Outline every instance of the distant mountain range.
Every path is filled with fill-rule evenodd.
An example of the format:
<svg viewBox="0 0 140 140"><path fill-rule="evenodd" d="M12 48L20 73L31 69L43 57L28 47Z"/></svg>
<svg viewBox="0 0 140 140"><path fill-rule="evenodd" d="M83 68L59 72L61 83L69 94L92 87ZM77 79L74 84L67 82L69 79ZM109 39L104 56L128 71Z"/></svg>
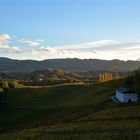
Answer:
<svg viewBox="0 0 140 140"><path fill-rule="evenodd" d="M140 61L133 61L111 60L107 60L89 59L84 59L84 60L73 58L75 59L49 59L41 61L31 60L18 60L1 57L0 58L0 72L28 72L41 70L50 69L61 69L63 70L72 72L79 71L83 72L88 71L104 70L111 71L116 71L120 72L125 71L131 71L139 68L140 66Z"/></svg>

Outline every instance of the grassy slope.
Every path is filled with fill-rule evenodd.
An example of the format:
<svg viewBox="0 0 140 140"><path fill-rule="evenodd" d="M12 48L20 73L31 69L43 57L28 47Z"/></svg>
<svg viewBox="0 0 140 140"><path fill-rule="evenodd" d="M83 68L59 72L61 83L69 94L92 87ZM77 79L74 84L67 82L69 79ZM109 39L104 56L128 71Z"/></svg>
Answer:
<svg viewBox="0 0 140 140"><path fill-rule="evenodd" d="M5 103L7 107L6 109L1 109L0 114L0 128L1 132L0 139L4 138L22 139L26 139L30 138L35 139L50 139L54 140L65 139L74 139L78 140L83 139L87 140L94 139L125 139L128 133L128 138L133 139L140 135L140 116L139 103L127 105L114 103L111 99L111 96L114 95L115 88L120 86L124 84L123 81L115 81L111 82L94 85L67 85L57 86L45 88L34 88L12 89L8 92Z"/></svg>

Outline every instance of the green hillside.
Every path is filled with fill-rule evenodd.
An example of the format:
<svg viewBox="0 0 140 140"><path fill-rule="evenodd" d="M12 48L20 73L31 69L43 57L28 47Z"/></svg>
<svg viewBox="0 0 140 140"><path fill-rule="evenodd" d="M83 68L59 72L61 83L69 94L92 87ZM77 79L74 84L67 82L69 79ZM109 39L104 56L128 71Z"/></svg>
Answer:
<svg viewBox="0 0 140 140"><path fill-rule="evenodd" d="M118 80L105 83L90 85L66 85L54 86L38 88L29 88L9 89L8 93L6 94L6 98L2 101L0 111L0 139L17 140L32 140L30 139L37 140L74 140L124 140L131 139L135 140L140 137L140 103L123 104L119 104L115 103L111 100L111 96L115 94L115 90L116 88L124 85L125 81L123 80Z"/></svg>

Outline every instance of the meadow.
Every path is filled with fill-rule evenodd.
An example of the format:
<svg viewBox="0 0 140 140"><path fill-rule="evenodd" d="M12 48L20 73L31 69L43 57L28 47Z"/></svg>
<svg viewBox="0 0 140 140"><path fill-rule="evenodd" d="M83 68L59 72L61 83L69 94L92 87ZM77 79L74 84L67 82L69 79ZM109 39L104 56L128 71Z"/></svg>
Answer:
<svg viewBox="0 0 140 140"><path fill-rule="evenodd" d="M113 102L111 98L115 93L115 90L117 87L124 86L125 82L122 78L121 80L111 81L105 83L91 84L90 85L84 84L66 84L57 86L33 87L24 87L12 89L9 89L6 95L5 99L2 100L0 111L0 139L9 140L62 140L127 140L136 140L140 139L140 103L122 104Z"/></svg>

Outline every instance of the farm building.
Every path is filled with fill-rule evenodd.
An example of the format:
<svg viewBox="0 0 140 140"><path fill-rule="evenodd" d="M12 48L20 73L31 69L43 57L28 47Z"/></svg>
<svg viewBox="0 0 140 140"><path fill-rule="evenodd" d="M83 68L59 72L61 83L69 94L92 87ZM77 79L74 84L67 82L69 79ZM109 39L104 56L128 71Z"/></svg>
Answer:
<svg viewBox="0 0 140 140"><path fill-rule="evenodd" d="M133 91L129 89L125 88L118 88L120 89L116 89L116 99L117 99L121 102L137 102L138 100L138 95Z"/></svg>

